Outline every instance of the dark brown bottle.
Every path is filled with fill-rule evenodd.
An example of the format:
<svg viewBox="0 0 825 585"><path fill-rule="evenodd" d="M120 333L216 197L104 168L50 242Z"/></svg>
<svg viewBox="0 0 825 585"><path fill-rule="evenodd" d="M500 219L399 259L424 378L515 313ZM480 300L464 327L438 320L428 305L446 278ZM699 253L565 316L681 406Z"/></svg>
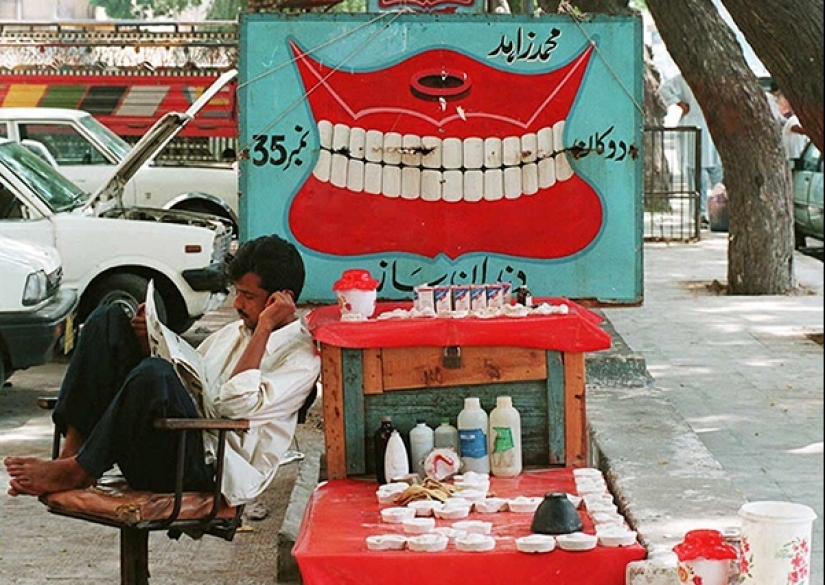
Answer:
<svg viewBox="0 0 825 585"><path fill-rule="evenodd" d="M386 484L385 469L385 456L388 442L394 428L392 424L391 417L385 416L381 418L381 424L374 435L375 465L375 470L376 478L379 484Z"/></svg>
<svg viewBox="0 0 825 585"><path fill-rule="evenodd" d="M531 293L525 285L522 285L518 287L516 295L516 302L526 307L532 307L533 302Z"/></svg>

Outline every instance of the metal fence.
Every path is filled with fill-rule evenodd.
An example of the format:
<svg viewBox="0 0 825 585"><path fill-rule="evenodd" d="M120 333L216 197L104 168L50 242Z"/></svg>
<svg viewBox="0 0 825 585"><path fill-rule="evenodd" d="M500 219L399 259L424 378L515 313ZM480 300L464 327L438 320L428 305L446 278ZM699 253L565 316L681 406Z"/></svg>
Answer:
<svg viewBox="0 0 825 585"><path fill-rule="evenodd" d="M645 157L643 214L644 240L649 241L691 241L700 239L700 208L699 191L701 167L695 162L701 160L701 130L695 127L646 127L644 134L644 149Z"/></svg>

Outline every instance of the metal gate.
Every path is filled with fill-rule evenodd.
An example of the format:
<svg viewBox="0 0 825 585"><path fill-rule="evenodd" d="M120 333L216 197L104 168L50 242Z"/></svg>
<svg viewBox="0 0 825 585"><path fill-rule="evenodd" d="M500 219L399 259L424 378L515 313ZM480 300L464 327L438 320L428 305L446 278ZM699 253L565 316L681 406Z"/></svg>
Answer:
<svg viewBox="0 0 825 585"><path fill-rule="evenodd" d="M699 194L701 169L697 162L701 160L701 129L694 127L645 127L644 138L645 168L644 173L643 229L645 241L692 241L700 239L700 215Z"/></svg>

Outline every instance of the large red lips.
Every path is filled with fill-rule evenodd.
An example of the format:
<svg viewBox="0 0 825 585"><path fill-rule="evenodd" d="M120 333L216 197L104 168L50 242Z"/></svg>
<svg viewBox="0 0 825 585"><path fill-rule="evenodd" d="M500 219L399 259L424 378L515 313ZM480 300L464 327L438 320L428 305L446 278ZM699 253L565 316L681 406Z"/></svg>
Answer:
<svg viewBox="0 0 825 585"><path fill-rule="evenodd" d="M570 172L551 185L510 198L487 199L469 190L458 200L425 200L417 193L372 193L332 182L319 168L300 189L289 210L289 225L297 240L312 250L340 256L403 251L432 258L442 253L453 259L467 253L482 252L541 259L562 258L579 252L594 240L602 226L603 212L600 197L585 181ZM442 139L525 137L559 124L569 113L587 67L592 47L561 69L541 74L506 73L451 50L428 50L385 69L361 73L337 71L314 60L293 44L293 49L315 119L356 129ZM524 159L514 167L529 168L537 153L520 152ZM354 155L348 148L327 148L340 158ZM466 176L462 166L453 176Z"/></svg>

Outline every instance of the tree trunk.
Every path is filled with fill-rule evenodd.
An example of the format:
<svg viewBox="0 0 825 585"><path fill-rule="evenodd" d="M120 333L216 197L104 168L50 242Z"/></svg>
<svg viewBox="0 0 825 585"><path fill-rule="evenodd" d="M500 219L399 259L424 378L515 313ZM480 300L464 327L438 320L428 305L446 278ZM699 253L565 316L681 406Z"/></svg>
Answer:
<svg viewBox="0 0 825 585"><path fill-rule="evenodd" d="M730 225L728 248L728 290L730 294L786 294L794 288L792 226L792 198L790 172L781 142L780 132L774 121L764 92L755 76L746 63L742 50L730 28L726 25L711 0L648 0L647 4L666 46L701 106L724 168L724 182L727 188Z"/></svg>
<svg viewBox="0 0 825 585"><path fill-rule="evenodd" d="M756 54L767 68L783 93L788 99L807 134L820 151L825 151L823 132L823 119L825 112L823 101L825 57L823 46L823 0L796 0L792 2L780 0L721 0Z"/></svg>

